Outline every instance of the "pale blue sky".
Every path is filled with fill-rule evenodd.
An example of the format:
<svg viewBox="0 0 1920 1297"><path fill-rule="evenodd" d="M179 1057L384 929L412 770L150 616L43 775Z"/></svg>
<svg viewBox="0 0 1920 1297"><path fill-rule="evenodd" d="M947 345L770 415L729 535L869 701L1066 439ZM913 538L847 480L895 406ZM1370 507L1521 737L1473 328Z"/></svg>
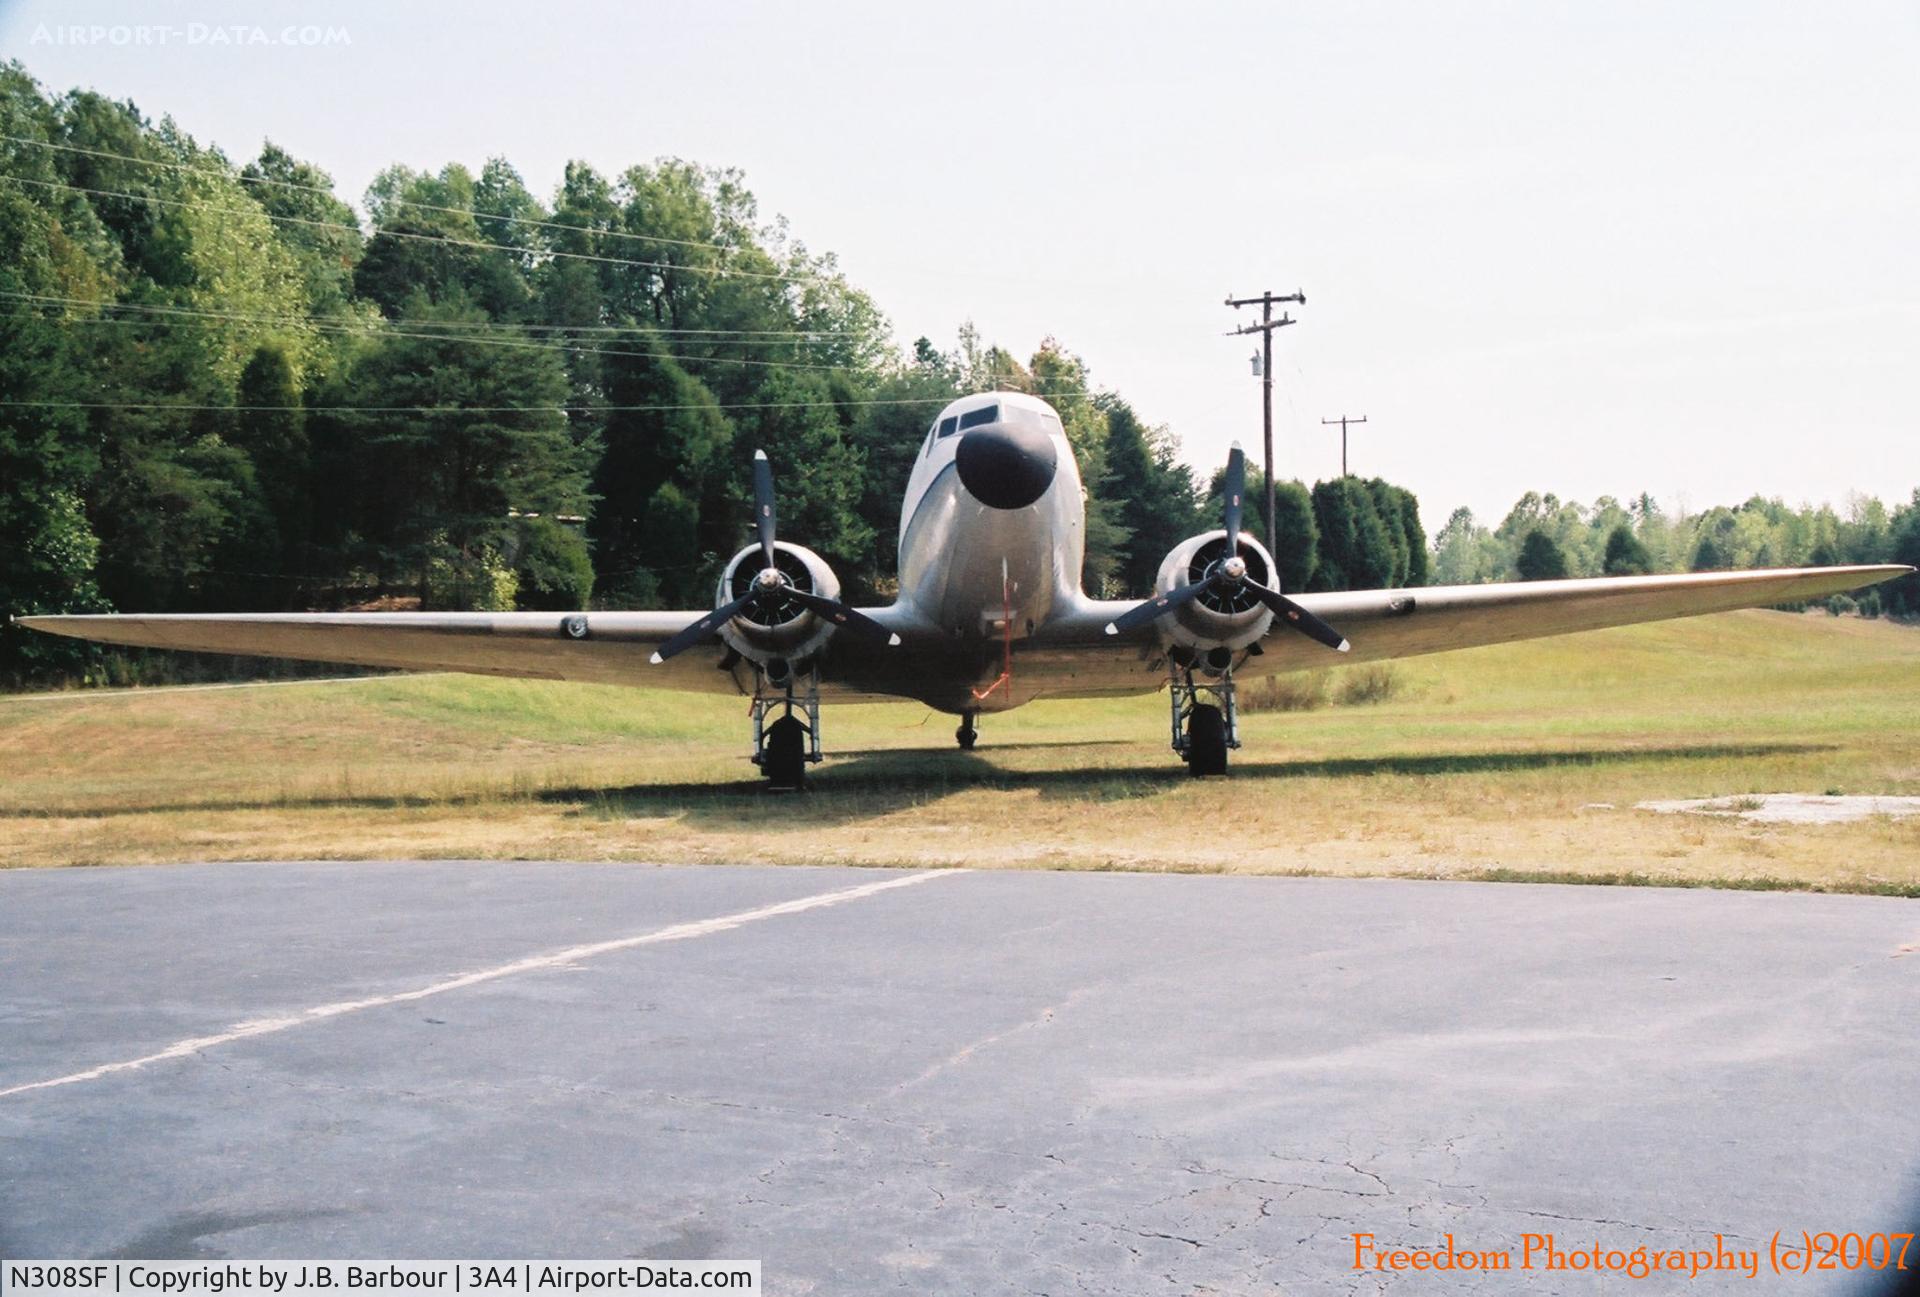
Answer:
<svg viewBox="0 0 1920 1297"><path fill-rule="evenodd" d="M1583 499L1646 489L1697 508L1761 493L1840 503L1856 488L1903 499L1920 477L1920 8L1913 4L903 4L268 4L0 2L0 48L56 91L80 85L125 98L244 159L267 137L331 171L346 195L394 160L425 168L505 154L543 195L571 157L611 170L667 154L744 169L767 215L784 214L811 248L833 251L909 340L924 332L946 347L963 319L1020 355L1054 333L1210 469L1236 437L1258 448L1259 394L1224 296L1304 287L1302 323L1277 335L1281 471L1310 479L1338 472L1338 436L1320 417L1358 413L1353 466L1412 486L1433 528L1460 502L1493 519L1529 487ZM273 49L187 39L190 24L340 27L351 44ZM63 26L123 23L173 28L165 47L35 40Z"/></svg>

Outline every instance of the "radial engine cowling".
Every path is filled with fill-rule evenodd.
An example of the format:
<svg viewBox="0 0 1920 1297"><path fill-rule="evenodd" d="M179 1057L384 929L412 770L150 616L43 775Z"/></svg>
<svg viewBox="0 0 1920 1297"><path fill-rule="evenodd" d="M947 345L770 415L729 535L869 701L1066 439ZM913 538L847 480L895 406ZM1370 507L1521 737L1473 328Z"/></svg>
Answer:
<svg viewBox="0 0 1920 1297"><path fill-rule="evenodd" d="M1199 652L1215 649L1241 650L1261 639L1269 630L1274 614L1245 586L1224 585L1201 592L1196 598L1158 621L1162 636L1171 644ZM1163 596L1213 576L1231 555L1224 530L1217 529L1186 540L1172 550L1162 564L1155 582L1155 596ZM1237 548L1249 582L1273 586L1274 563L1264 546L1243 531Z"/></svg>
<svg viewBox="0 0 1920 1297"><path fill-rule="evenodd" d="M820 652L837 628L829 620L774 591L761 596L719 629L720 636L734 651L764 666L775 665L774 676ZM841 586L828 563L806 547L783 541L775 541L775 563L783 588L795 588L837 600ZM758 545L743 549L730 560L718 582L715 607L721 607L750 593L766 567L762 551Z"/></svg>

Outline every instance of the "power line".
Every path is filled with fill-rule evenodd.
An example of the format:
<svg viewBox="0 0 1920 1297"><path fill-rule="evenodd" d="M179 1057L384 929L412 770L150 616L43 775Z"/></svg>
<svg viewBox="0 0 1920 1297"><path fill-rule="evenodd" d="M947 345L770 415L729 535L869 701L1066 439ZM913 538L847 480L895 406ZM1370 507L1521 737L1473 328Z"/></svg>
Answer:
<svg viewBox="0 0 1920 1297"><path fill-rule="evenodd" d="M549 249L535 250L508 244L424 234L383 228L376 230L378 236L460 248L503 251L518 256L565 259L654 270L674 271L806 284L822 284L832 282L820 277L639 260ZM43 181L8 174L2 178L11 183L142 202L219 214L253 217L290 224L360 233L358 227L335 222L269 213L262 208L248 209L233 208L121 191L103 190L57 181Z"/></svg>
<svg viewBox="0 0 1920 1297"><path fill-rule="evenodd" d="M746 330L664 326L641 323L626 325L584 325L527 323L488 320L484 321L418 321L443 329L487 330L520 332L629 334L644 333L687 338L695 341L710 336L721 339L738 338L763 338L775 341L786 339L814 339L864 336L856 330L818 329L780 329ZM335 317L304 317L317 320L332 319L356 320L353 316Z"/></svg>
<svg viewBox="0 0 1920 1297"><path fill-rule="evenodd" d="M237 316L215 313L193 313L187 316L165 315L154 320L119 316L51 317L30 311L0 312L0 319L36 319L62 327L184 325L192 319L203 318L311 329L335 337L405 337L486 346L533 346L570 355L663 356L684 363L708 361L778 366L785 368L843 371L853 368L845 365L815 365L797 361L734 361L728 356L663 352L636 352L570 343L566 338L553 336L507 339L472 334L411 331L386 326L394 322L359 323L349 319L257 317ZM690 344L715 347L804 346L805 342L790 342L779 339L692 339L682 340ZM437 329L439 325L422 321L426 328Z"/></svg>
<svg viewBox="0 0 1920 1297"><path fill-rule="evenodd" d="M353 314L330 316L302 315L274 315L252 312L217 312L165 304L106 301L100 299L0 291L0 298L112 310L134 310L152 313L206 316L269 324L373 327L392 324L409 324L439 329L517 333L546 332L587 332L621 334L649 333L698 341L711 334L720 342L736 336L763 338L775 342L790 338L805 339L859 336L856 332L841 330L737 330L657 327L650 325L581 326L519 323L508 321L393 320L383 315L372 320Z"/></svg>
<svg viewBox="0 0 1920 1297"><path fill-rule="evenodd" d="M372 337L396 337L539 351L564 351L574 354L673 360L681 365L706 362L754 367L839 373L856 372L849 366L753 359L743 357L684 355L663 351L640 351L558 345L548 340L460 336L389 327L360 329L314 317L295 319L267 317L262 322L340 335L360 333ZM196 311L185 308L165 308L163 313L171 318L158 320L90 319L47 321L63 325L126 324L180 324L187 318L234 319L234 313ZM5 318L41 318L30 312L11 313ZM28 296L0 292L0 298ZM128 309L141 309L135 304Z"/></svg>
<svg viewBox="0 0 1920 1297"><path fill-rule="evenodd" d="M323 195L346 204L330 187L224 171L178 162L144 158L23 137L0 134L0 141L153 167L169 169L247 184L267 185ZM422 202L405 198L395 200L396 204L421 210L469 216L478 221L512 222L603 237L614 237L665 245L733 252L743 251L738 246L708 241L688 240L569 224L565 222L501 214L481 214L470 209Z"/></svg>
<svg viewBox="0 0 1920 1297"><path fill-rule="evenodd" d="M671 412L697 409L748 410L881 407L918 405L943 406L970 394L904 398L872 398L841 401L733 402L646 404L601 404L573 401L542 405L481 406L475 405L391 405L373 406L217 404L158 402L81 402L77 401L0 399L0 408L35 408L206 412L266 412L353 415L400 413L451 415L495 413L644 412ZM1068 392L1041 394L1040 399L1050 401L1098 401L1100 393Z"/></svg>
<svg viewBox="0 0 1920 1297"><path fill-rule="evenodd" d="M296 317L205 310L160 304L104 303L82 298L0 291L0 299L152 312L169 318L153 321L122 319L57 319L30 312L0 312L0 318L36 318L58 325L179 323L184 317L305 327L341 334L353 331L354 321L344 317ZM364 331L369 338L385 336L585 354L673 360L677 363L710 362L768 368L846 373L861 372L852 366L761 360L723 356L681 356L671 352L646 352L601 348L571 347L548 340L465 337L399 329L383 320L384 327L370 326ZM1048 400L1094 400L1097 393L1034 393ZM1009 381L1031 381L1031 376L990 372L980 377L997 385ZM836 405L918 403L923 397L891 402L830 402ZM706 408L702 407L634 407L584 406L579 408ZM799 402L782 404L796 408L820 404L816 402ZM559 407L500 407L504 409L539 409ZM734 408L762 408L748 403ZM158 405L153 408L186 408Z"/></svg>
<svg viewBox="0 0 1920 1297"><path fill-rule="evenodd" d="M394 319L382 316L371 319L351 314L330 316L275 314L255 312L217 311L159 303L124 302L46 294L0 291L0 299L118 311L136 311L153 314L210 318L293 327L376 328L400 325L423 328L505 333L517 335L536 331L570 331L570 325L524 325L509 321L457 321ZM642 325L611 326L593 331L617 334L656 334L684 338L689 342L707 341L706 334L716 334L707 345L735 345L730 330L661 330ZM767 330L757 332L764 336L743 341L778 343L791 339L850 336L846 334ZM86 319L43 317L58 323L85 323Z"/></svg>
<svg viewBox="0 0 1920 1297"><path fill-rule="evenodd" d="M1367 422L1366 415L1350 418L1344 414L1337 419L1322 418L1320 422L1327 427L1336 423L1341 427L1342 450L1342 478L1348 476L1348 424L1363 424Z"/></svg>

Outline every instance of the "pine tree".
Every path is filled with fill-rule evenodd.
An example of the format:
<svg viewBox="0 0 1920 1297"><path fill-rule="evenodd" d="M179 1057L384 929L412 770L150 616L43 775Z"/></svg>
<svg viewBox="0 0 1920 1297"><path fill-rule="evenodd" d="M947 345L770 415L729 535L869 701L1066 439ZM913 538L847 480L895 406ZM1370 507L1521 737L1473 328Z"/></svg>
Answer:
<svg viewBox="0 0 1920 1297"><path fill-rule="evenodd" d="M1604 555L1603 572L1610 576L1646 574L1652 571L1651 558L1646 548L1627 525L1621 523L1609 533Z"/></svg>
<svg viewBox="0 0 1920 1297"><path fill-rule="evenodd" d="M1526 533L1516 560L1516 570L1521 580L1530 581L1564 579L1568 574L1567 560L1559 545L1543 529L1535 528Z"/></svg>
<svg viewBox="0 0 1920 1297"><path fill-rule="evenodd" d="M1106 402L1108 488L1118 505L1118 520L1128 533L1116 574L1126 595L1141 598L1151 592L1159 568L1174 546L1202 529L1191 471L1177 461L1173 444L1163 430L1147 428L1125 401L1114 398Z"/></svg>
<svg viewBox="0 0 1920 1297"><path fill-rule="evenodd" d="M1696 572L1724 570L1729 567L1729 558L1712 531L1701 534L1692 559L1691 570Z"/></svg>
<svg viewBox="0 0 1920 1297"><path fill-rule="evenodd" d="M861 455L832 404L826 384L816 375L772 370L756 391L761 408L746 412L741 422L740 445L766 451L774 472L781 534L818 552L840 572L855 568L872 543L874 529L860 513L863 466ZM744 525L751 505L746 463L740 464L738 515ZM742 526L734 548L744 543L749 532Z"/></svg>
<svg viewBox="0 0 1920 1297"><path fill-rule="evenodd" d="M292 607L301 592L293 579L306 572L312 518L310 446L291 365L282 349L269 345L258 348L242 373L234 395L236 405L231 441L249 460L254 491L246 504L257 521L257 542L243 566L269 570L256 582L254 606ZM285 579L275 582L271 573L284 574Z"/></svg>
<svg viewBox="0 0 1920 1297"><path fill-rule="evenodd" d="M662 338L648 328L611 335L615 354L602 358L607 403L603 447L592 483L597 501L588 528L601 598L610 605L645 606L663 600L671 606L697 606L711 599L712 566L721 549L730 554L738 545L745 509L739 501L734 431L708 390L668 355ZM702 529L703 506L711 502L712 528Z"/></svg>
<svg viewBox="0 0 1920 1297"><path fill-rule="evenodd" d="M1373 494L1362 480L1352 476L1315 484L1312 495L1315 516L1319 531L1319 559L1309 588L1317 590L1375 589L1391 587L1395 575L1396 549L1375 505Z"/></svg>

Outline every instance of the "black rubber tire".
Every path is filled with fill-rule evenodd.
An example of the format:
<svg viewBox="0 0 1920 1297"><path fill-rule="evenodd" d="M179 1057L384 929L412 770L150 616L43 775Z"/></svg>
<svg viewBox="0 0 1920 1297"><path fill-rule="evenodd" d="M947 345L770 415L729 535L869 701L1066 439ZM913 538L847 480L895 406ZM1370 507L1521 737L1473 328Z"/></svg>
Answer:
<svg viewBox="0 0 1920 1297"><path fill-rule="evenodd" d="M771 790L784 791L799 791L804 788L807 744L807 727L795 717L786 716L767 727L764 739L762 768Z"/></svg>
<svg viewBox="0 0 1920 1297"><path fill-rule="evenodd" d="M1228 752L1225 719L1220 709L1210 705L1197 705L1190 712L1187 727L1188 748L1186 755L1190 776L1224 776L1228 769Z"/></svg>
<svg viewBox="0 0 1920 1297"><path fill-rule="evenodd" d="M963 723L956 731L956 738L960 749L970 751L975 747L978 739L978 728L970 723Z"/></svg>

